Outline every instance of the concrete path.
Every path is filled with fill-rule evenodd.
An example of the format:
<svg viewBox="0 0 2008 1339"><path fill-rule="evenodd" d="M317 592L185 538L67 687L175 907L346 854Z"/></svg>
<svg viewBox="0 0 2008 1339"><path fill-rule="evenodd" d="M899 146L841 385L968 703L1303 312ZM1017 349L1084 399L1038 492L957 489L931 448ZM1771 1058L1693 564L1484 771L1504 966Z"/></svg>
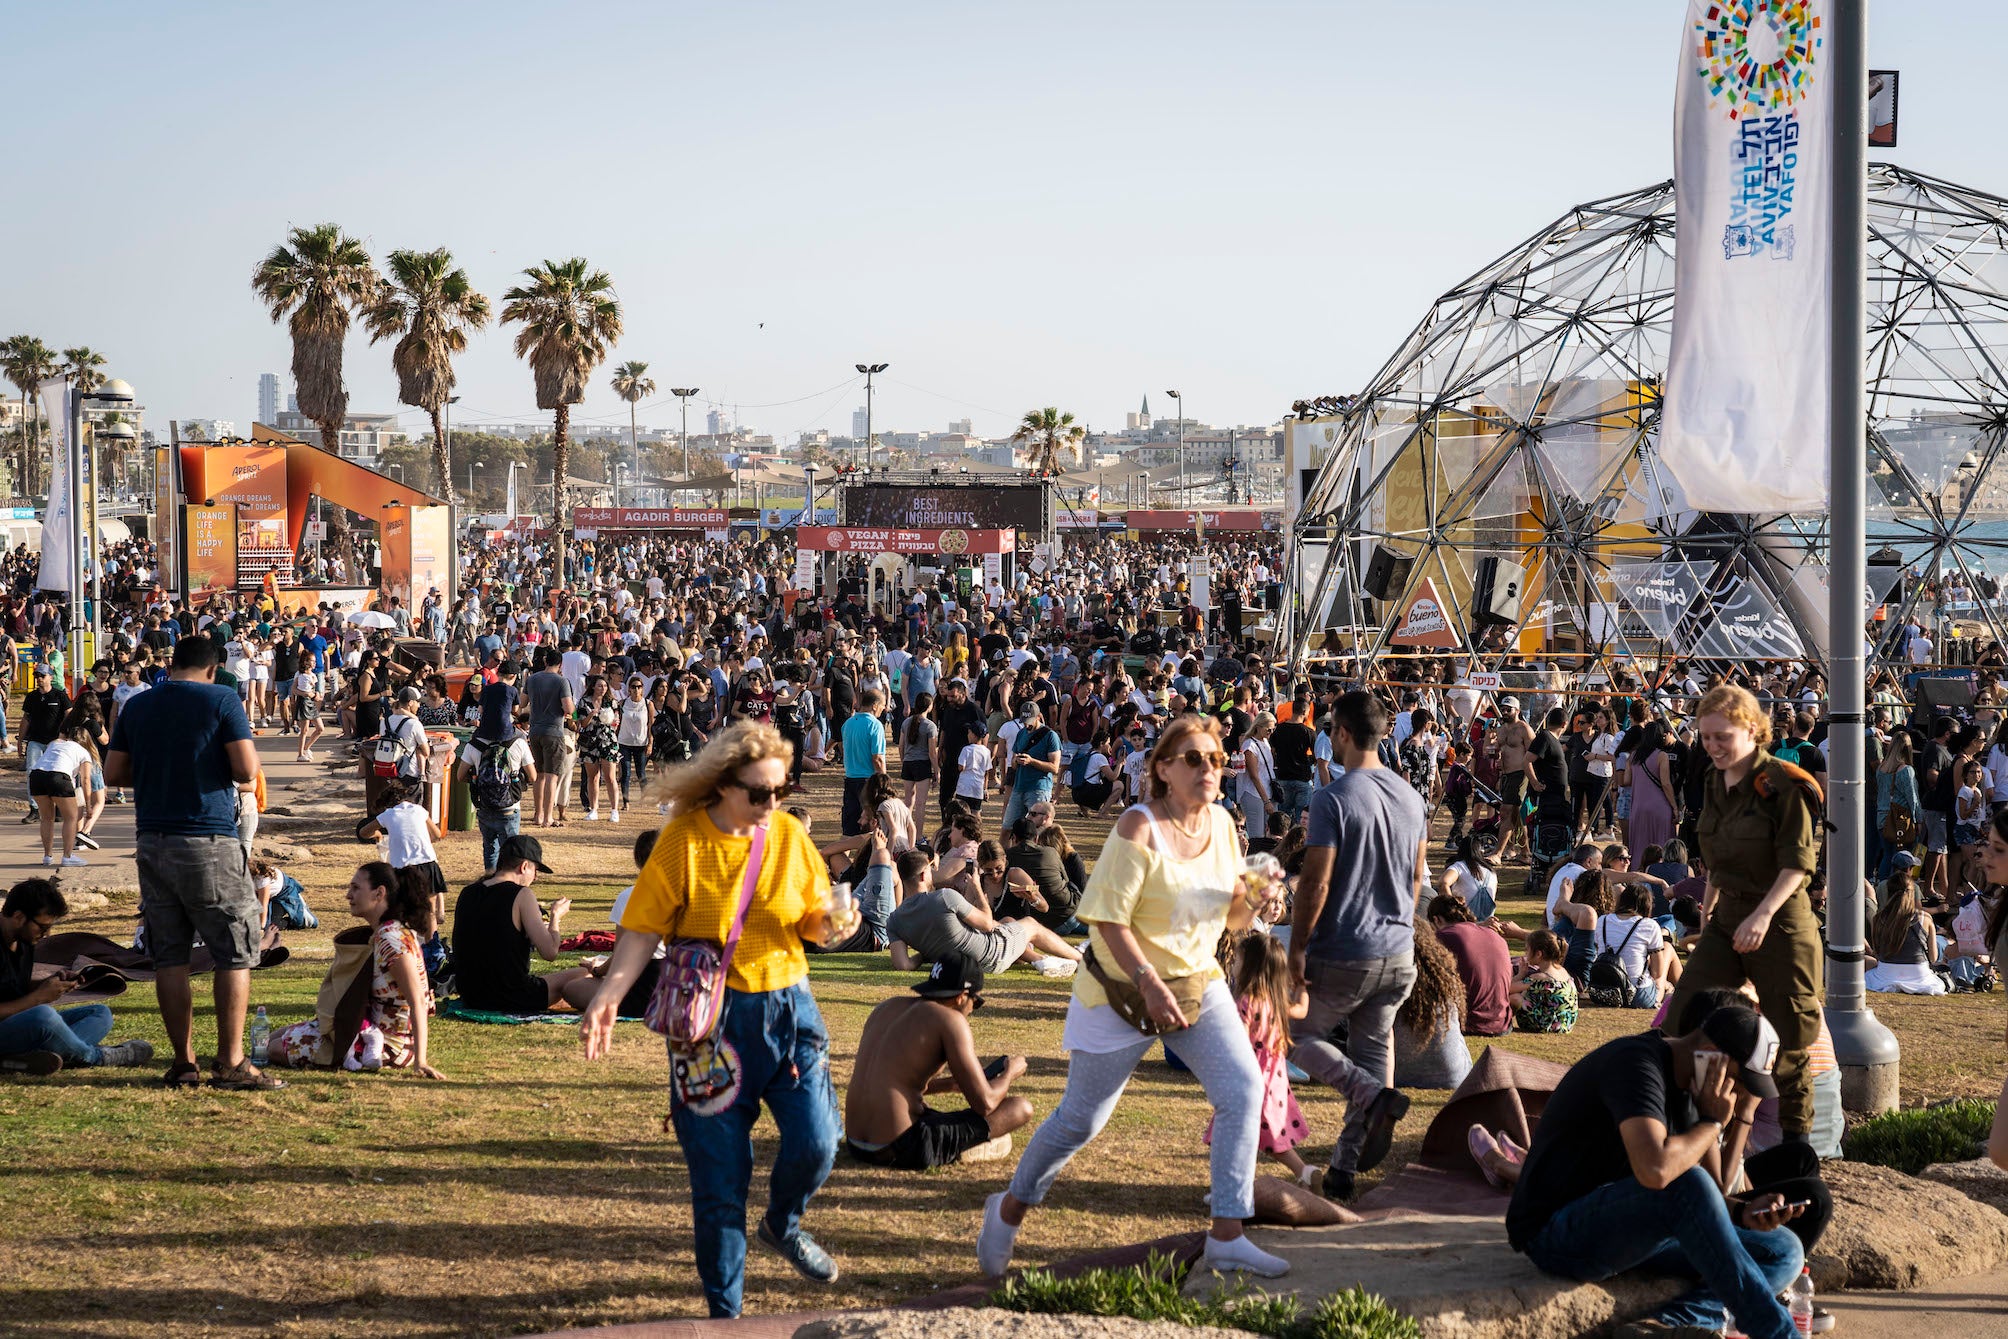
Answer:
<svg viewBox="0 0 2008 1339"><path fill-rule="evenodd" d="M134 858L134 816L132 806L108 803L92 834L101 844L101 851L81 851L89 865L44 870L38 824L19 821L27 806L25 774L18 756L9 753L0 767L0 871L0 889L32 874L54 876L66 894L95 891L129 899L137 897L138 884ZM268 805L285 805L291 797L287 788L296 781L328 777L323 761L333 755L327 746L336 741L324 736L316 750L314 764L296 763L297 739L267 729L254 739L267 777ZM260 838L286 842L286 824L278 822L261 829ZM61 828L54 835L60 859Z"/></svg>
<svg viewBox="0 0 2008 1339"><path fill-rule="evenodd" d="M1927 1289L1904 1293L1861 1292L1836 1294L1821 1299L1821 1304L1835 1313L1838 1321L1832 1339L1918 1339L1922 1336L1955 1335L1962 1339L2008 1339L2008 1270L1954 1279Z"/></svg>

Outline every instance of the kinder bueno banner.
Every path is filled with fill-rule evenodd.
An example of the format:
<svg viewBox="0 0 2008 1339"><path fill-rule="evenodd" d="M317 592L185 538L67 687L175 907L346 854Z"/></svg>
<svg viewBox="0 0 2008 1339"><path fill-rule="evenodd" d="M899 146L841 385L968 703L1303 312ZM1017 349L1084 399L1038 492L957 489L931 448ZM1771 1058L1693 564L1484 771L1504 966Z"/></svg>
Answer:
<svg viewBox="0 0 2008 1339"><path fill-rule="evenodd" d="M1458 648L1462 644L1450 621L1449 614L1432 580L1425 577L1414 592L1400 621L1388 639L1390 644L1446 648Z"/></svg>
<svg viewBox="0 0 2008 1339"><path fill-rule="evenodd" d="M1003 529L953 529L931 530L899 529L852 526L805 526L797 529L797 549L874 554L884 553L924 555L998 554L1015 551L1016 532Z"/></svg>
<svg viewBox="0 0 2008 1339"><path fill-rule="evenodd" d="M1193 531L1202 524L1205 530L1256 531L1264 528L1260 510L1241 510L1194 511L1188 510L1132 510L1127 513L1126 521L1129 528L1140 531Z"/></svg>
<svg viewBox="0 0 2008 1339"><path fill-rule="evenodd" d="M708 510L669 508L605 507L579 506L572 509L574 529L607 529L618 530L673 529L696 530L729 526L729 514L723 509Z"/></svg>

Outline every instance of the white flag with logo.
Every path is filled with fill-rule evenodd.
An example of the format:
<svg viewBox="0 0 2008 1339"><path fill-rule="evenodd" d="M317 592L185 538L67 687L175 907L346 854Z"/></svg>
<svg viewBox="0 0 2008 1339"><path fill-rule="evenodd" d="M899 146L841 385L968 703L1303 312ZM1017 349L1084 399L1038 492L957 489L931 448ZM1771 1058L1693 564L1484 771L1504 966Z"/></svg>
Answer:
<svg viewBox="0 0 2008 1339"><path fill-rule="evenodd" d="M1827 505L1830 319L1831 49L1824 44L1830 0L1689 0L1676 97L1676 284L1672 338L1659 437L1659 456L1696 510L1748 513L1822 510Z"/></svg>
<svg viewBox="0 0 2008 1339"><path fill-rule="evenodd" d="M48 469L49 489L43 520L40 569L36 584L38 590L70 592L73 587L71 498L73 494L69 479L69 410L67 396L70 382L60 377L40 382L38 396L44 418L51 430L52 451Z"/></svg>

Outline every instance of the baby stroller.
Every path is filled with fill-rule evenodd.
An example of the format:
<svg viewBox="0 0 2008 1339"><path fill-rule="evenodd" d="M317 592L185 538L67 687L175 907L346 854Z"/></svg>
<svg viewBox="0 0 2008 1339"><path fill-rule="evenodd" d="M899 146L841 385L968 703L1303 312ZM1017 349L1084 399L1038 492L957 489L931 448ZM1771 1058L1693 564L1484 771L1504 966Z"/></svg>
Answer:
<svg viewBox="0 0 2008 1339"><path fill-rule="evenodd" d="M1501 798L1496 791L1467 769L1469 780L1469 800L1471 816L1468 828L1476 848L1495 855L1499 849L1502 823L1501 812ZM1454 852L1460 834L1453 830L1449 846ZM1480 806L1485 806L1486 812L1481 815Z"/></svg>
<svg viewBox="0 0 2008 1339"><path fill-rule="evenodd" d="M1552 871L1565 861L1574 846L1574 832L1567 817L1556 818L1539 812L1529 820L1530 848L1529 872L1525 887L1530 892L1544 892Z"/></svg>

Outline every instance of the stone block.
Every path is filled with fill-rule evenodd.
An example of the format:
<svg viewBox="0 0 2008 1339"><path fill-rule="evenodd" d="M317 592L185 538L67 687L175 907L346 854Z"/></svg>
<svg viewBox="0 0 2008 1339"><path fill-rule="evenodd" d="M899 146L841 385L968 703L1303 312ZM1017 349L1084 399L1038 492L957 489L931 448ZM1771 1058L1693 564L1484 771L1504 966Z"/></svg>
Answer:
<svg viewBox="0 0 2008 1339"><path fill-rule="evenodd" d="M1038 1315L983 1308L954 1308L934 1311L888 1310L860 1312L813 1320L794 1330L794 1339L1249 1339L1246 1331L1080 1315Z"/></svg>
<svg viewBox="0 0 2008 1339"><path fill-rule="evenodd" d="M1985 1158L1963 1162L1934 1165L1918 1173L1921 1179L1948 1186L1981 1203L2008 1214L2008 1171L2004 1171Z"/></svg>
<svg viewBox="0 0 2008 1339"><path fill-rule="evenodd" d="M1834 1195L1835 1216L1808 1261L1816 1287L1824 1292L1843 1288L1909 1291L1967 1274L1989 1271L2008 1259L2008 1216L1950 1186L1874 1165L1836 1160L1822 1163L1822 1175Z"/></svg>

